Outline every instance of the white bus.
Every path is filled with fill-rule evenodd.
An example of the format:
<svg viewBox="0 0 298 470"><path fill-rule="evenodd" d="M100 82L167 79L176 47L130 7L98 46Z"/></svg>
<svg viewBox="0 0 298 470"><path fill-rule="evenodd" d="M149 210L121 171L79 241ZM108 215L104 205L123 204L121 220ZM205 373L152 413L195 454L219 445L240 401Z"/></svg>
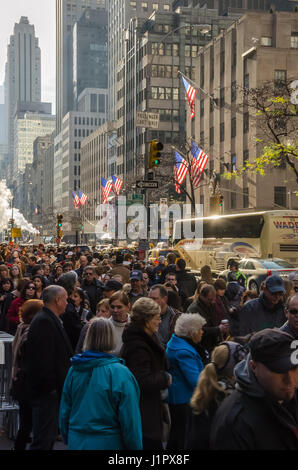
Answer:
<svg viewBox="0 0 298 470"><path fill-rule="evenodd" d="M173 246L185 260L188 266L194 270L199 269L205 265L209 265L214 272L218 272L227 267L228 258L244 257L281 258L298 267L298 210L276 210L272 211L265 211L204 217L196 219L178 220L174 223L173 238ZM203 240L189 239L183 239L183 224L196 221L203 221Z"/></svg>

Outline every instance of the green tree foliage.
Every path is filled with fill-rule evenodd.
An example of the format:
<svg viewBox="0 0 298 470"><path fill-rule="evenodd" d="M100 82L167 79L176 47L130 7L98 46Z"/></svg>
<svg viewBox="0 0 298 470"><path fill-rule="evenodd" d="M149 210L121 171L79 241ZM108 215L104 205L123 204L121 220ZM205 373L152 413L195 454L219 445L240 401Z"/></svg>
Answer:
<svg viewBox="0 0 298 470"><path fill-rule="evenodd" d="M266 82L260 88L245 89L241 89L243 100L241 107L243 113L248 112L250 125L254 125L256 130L255 135L257 157L253 161L247 162L240 168L233 172L228 172L223 175L227 179L231 179L242 175L247 172L253 172L260 175L264 175L268 169L275 167L289 167L294 173L297 182L298 184L298 105L293 103L293 90L290 86L292 82L274 81L276 82Z"/></svg>

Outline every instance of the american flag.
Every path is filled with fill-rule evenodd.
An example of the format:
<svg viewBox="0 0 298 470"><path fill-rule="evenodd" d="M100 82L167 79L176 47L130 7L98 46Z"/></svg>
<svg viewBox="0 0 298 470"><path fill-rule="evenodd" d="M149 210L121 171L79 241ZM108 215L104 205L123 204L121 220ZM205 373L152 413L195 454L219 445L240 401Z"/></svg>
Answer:
<svg viewBox="0 0 298 470"><path fill-rule="evenodd" d="M82 206L83 208L85 204L88 198L89 197L80 190L78 192L78 196L81 204Z"/></svg>
<svg viewBox="0 0 298 470"><path fill-rule="evenodd" d="M181 193L180 186L184 181L186 177L189 167L189 165L187 161L176 151L175 150L175 155L176 163L174 167L174 171L175 187L177 193Z"/></svg>
<svg viewBox="0 0 298 470"><path fill-rule="evenodd" d="M192 150L191 152L193 156L193 160L191 166L191 174L193 186L194 190L195 189L199 186L202 176L204 170L208 161L209 157L201 148L199 148L195 142L192 142Z"/></svg>
<svg viewBox="0 0 298 470"><path fill-rule="evenodd" d="M190 108L190 118L191 120L194 116L195 118L195 99L197 91L182 75L183 86L184 85L186 92L187 98Z"/></svg>
<svg viewBox="0 0 298 470"><path fill-rule="evenodd" d="M102 194L103 204L106 204L109 196L112 190L113 186L112 181L107 181L103 178L101 179L102 185Z"/></svg>
<svg viewBox="0 0 298 470"><path fill-rule="evenodd" d="M72 192L72 196L75 208L77 209L79 208L80 200L77 194L73 191Z"/></svg>
<svg viewBox="0 0 298 470"><path fill-rule="evenodd" d="M121 190L123 185L123 181L122 181L118 178L114 176L112 176L113 185L113 189L116 195L119 196Z"/></svg>

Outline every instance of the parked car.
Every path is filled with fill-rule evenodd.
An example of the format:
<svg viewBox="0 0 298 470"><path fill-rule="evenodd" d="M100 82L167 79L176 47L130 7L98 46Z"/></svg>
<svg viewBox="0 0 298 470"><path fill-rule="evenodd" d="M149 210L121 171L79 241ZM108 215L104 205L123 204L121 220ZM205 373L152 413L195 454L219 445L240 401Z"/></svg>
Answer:
<svg viewBox="0 0 298 470"><path fill-rule="evenodd" d="M262 259L250 258L246 258L239 261L239 270L246 276L247 280L247 287L249 290L253 290L259 293L261 284L269 275L277 274L283 278L287 278L291 272L298 272L298 268L292 265L287 261L278 258ZM220 273L218 277L222 278L226 280L228 276L229 270L227 269Z"/></svg>

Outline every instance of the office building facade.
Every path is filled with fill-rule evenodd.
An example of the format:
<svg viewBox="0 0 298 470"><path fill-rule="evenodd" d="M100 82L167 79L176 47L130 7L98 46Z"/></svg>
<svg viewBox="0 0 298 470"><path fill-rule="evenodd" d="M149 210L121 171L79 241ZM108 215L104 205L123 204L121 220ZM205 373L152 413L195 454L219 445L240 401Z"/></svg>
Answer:
<svg viewBox="0 0 298 470"><path fill-rule="evenodd" d="M262 153L262 146L256 140L265 138L253 112L243 106L243 94L241 90L257 88L270 81L273 85L281 80L290 81L297 78L298 49L298 13L277 12L273 14L267 13L248 12L225 32L220 34L215 40L199 50L196 66L196 82L209 94L218 99L218 105L214 106L209 97L200 92L197 97L196 105L200 112L195 121L195 133L193 134L190 124L187 130L188 137L194 136L196 141L211 156L207 169L210 175L214 172L221 175L228 171L232 172L243 167L246 162L253 163L254 159ZM255 209L265 209L298 208L298 204L293 194L297 183L293 173L288 166L282 165L278 168L266 168L266 177L250 173L229 181L221 176L220 183L220 192L224 196L223 213ZM210 190L205 180L196 192L196 201L204 205L204 214L209 215L211 210L210 203Z"/></svg>
<svg viewBox="0 0 298 470"><path fill-rule="evenodd" d="M14 150L14 119L15 107L18 101L27 102L40 102L41 98L41 61L39 43L38 38L36 38L34 25L31 25L27 17L21 17L20 22L15 24L14 29L14 33L10 38L10 42L7 49L7 76L8 98L8 142L11 168L10 177L12 178Z"/></svg>
<svg viewBox="0 0 298 470"><path fill-rule="evenodd" d="M56 0L56 114L57 118L56 131L56 135L61 132L63 118L67 112L74 109L73 96L73 28L76 22L79 21L82 15L87 8L98 9L103 9L106 5L106 0Z"/></svg>
<svg viewBox="0 0 298 470"><path fill-rule="evenodd" d="M14 152L13 167L14 181L17 177L18 173L23 173L27 164L32 164L33 160L33 144L36 138L42 136L52 133L55 127L55 117L51 113L51 103L42 103L22 102L18 101L16 105L14 120Z"/></svg>
<svg viewBox="0 0 298 470"><path fill-rule="evenodd" d="M94 10L88 8L83 14L79 21L76 22L73 29L73 88L75 109L77 109L78 97L86 88L92 88L107 89L108 85L108 18L107 11L102 9Z"/></svg>

